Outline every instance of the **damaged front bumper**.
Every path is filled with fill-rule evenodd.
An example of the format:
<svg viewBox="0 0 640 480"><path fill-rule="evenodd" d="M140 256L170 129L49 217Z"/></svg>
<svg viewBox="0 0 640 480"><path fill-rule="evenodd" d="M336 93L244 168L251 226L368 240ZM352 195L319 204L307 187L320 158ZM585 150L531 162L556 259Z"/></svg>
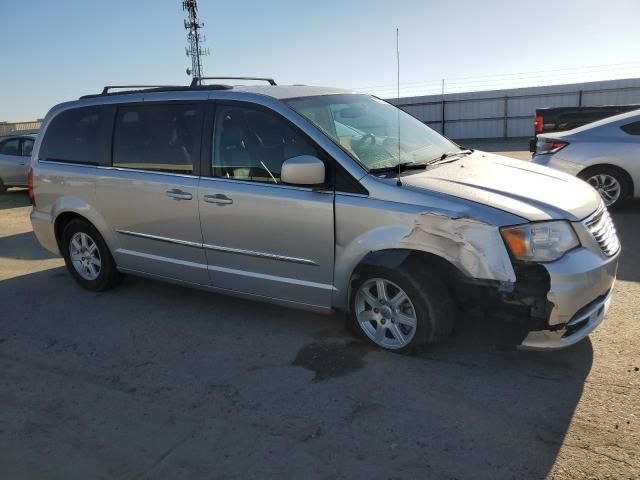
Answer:
<svg viewBox="0 0 640 480"><path fill-rule="evenodd" d="M520 346L521 349L532 350L550 350L561 349L576 344L586 337L600 325L604 319L608 311L612 295L611 289L602 300L597 300L577 314L574 318L561 329L553 330L545 330L533 331L529 333Z"/></svg>
<svg viewBox="0 0 640 480"><path fill-rule="evenodd" d="M605 257L597 250L582 247L569 252L560 260L544 265L549 274L550 284L546 299L551 306L546 328L529 332L520 345L521 349L550 350L564 348L577 343L590 334L604 319L609 307L617 271L619 252L611 257Z"/></svg>

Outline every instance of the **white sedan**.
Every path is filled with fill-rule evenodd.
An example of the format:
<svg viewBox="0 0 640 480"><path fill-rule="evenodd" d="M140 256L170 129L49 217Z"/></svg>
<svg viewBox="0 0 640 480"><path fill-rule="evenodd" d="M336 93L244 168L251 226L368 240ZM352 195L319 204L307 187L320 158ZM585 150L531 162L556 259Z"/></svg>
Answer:
<svg viewBox="0 0 640 480"><path fill-rule="evenodd" d="M536 150L532 161L537 164L548 166L582 178L598 190L608 208L618 207L627 199L640 196L640 109L598 121L564 132L554 132L538 135Z"/></svg>

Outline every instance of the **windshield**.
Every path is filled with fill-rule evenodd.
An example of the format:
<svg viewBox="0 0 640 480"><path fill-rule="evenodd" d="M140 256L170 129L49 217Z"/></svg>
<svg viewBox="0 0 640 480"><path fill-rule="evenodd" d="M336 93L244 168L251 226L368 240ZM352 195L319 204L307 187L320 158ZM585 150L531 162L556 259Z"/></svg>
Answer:
<svg viewBox="0 0 640 480"><path fill-rule="evenodd" d="M361 94L340 94L332 95L298 98L286 101L286 103L313 123L364 167L368 170L390 168L402 163L422 163L427 162L446 153L460 150L457 146L415 118L392 105L376 98Z"/></svg>

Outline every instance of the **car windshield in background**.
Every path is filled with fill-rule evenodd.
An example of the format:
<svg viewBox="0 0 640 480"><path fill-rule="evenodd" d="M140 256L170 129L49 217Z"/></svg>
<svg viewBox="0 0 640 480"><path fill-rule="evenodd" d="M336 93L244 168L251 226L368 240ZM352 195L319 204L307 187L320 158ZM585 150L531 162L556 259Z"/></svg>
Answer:
<svg viewBox="0 0 640 480"><path fill-rule="evenodd" d="M423 164L450 152L457 152L460 148L410 115L388 103L368 95L358 94L339 94L331 95L289 99L286 103L313 123L369 171L394 167L400 163L406 164Z"/></svg>

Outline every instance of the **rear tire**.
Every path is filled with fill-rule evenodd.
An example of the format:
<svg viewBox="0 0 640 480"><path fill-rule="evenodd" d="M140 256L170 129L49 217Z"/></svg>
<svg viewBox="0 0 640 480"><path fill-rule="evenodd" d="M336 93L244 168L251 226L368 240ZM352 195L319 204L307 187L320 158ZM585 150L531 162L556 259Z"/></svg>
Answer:
<svg viewBox="0 0 640 480"><path fill-rule="evenodd" d="M360 277L353 283L348 321L350 330L360 337L380 348L398 353L408 354L424 344L435 343L446 339L452 331L454 317L452 299L446 286L432 271L418 277L404 269L389 269L378 267L370 267L363 271Z"/></svg>
<svg viewBox="0 0 640 480"><path fill-rule="evenodd" d="M578 175L581 179L585 181L598 191L608 209L612 210L621 207L630 196L632 188L627 177L622 170L616 168L604 166L599 166L585 170Z"/></svg>
<svg viewBox="0 0 640 480"><path fill-rule="evenodd" d="M67 268L74 279L82 288L93 291L102 291L114 287L120 280L122 275L118 271L114 260L104 240L95 227L88 222L80 219L73 219L63 229L60 246Z"/></svg>

